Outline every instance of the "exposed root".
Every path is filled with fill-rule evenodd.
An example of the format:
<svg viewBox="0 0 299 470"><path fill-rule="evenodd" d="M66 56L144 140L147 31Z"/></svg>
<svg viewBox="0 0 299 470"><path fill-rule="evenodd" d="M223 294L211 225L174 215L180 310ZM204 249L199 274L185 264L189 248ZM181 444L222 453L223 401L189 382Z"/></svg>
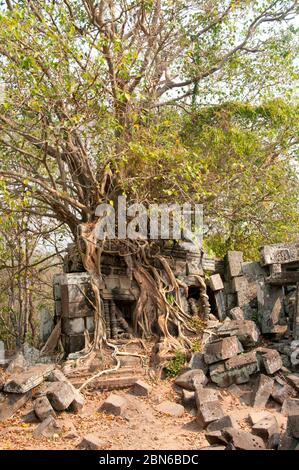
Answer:
<svg viewBox="0 0 299 470"><path fill-rule="evenodd" d="M120 368L120 361L117 356L129 356L138 357L142 359L146 359L146 356L138 354L139 353L123 352L119 351L118 347L112 343L106 341L106 345L109 347L113 348L113 350L112 357L115 359L116 363L115 367L107 369L100 371L86 380L81 386L79 389L80 392L88 385L96 379L103 375L104 375L115 372L116 371Z"/></svg>
<svg viewBox="0 0 299 470"><path fill-rule="evenodd" d="M106 338L106 331L101 299L100 294L100 288L102 284L102 279L99 262L101 247L98 246L94 227L87 224L82 224L81 227L80 240L82 240L85 246L85 249L81 251L82 259L86 271L90 274L91 280L91 284L95 297L95 329L93 347L95 349L99 349Z"/></svg>
<svg viewBox="0 0 299 470"><path fill-rule="evenodd" d="M115 367L108 369L107 369L100 371L86 380L81 386L79 389L80 392L88 385L97 378L103 375L111 373L117 371L120 367L120 361L117 357L117 356L119 352L117 346L112 344L113 343L109 343L106 341L107 346L108 346L114 349L112 356L116 361L116 363Z"/></svg>
<svg viewBox="0 0 299 470"><path fill-rule="evenodd" d="M115 245L115 254L122 256L126 263L128 276L136 280L140 291L133 315L133 333L142 338L156 337L159 348L159 356L164 357L178 350L185 351L190 349L192 341L185 335L188 331L194 333L189 323L192 316L183 309L181 293L182 287L187 294L188 287L176 278L166 258L161 255L157 244L151 244L147 241L139 241L119 240ZM90 344L87 337L85 352L79 360L81 362L90 357L93 352L100 349L104 343L115 350L111 355L118 361L114 368L102 371L89 379L81 388L85 387L91 381L100 376L119 369L119 361L116 356L123 355L136 355L134 354L120 352L117 347L108 341L103 303L100 293L104 283L101 273L100 261L102 252L112 252L105 249L105 242L98 243L95 234L95 224L83 224L80 228L79 246L84 267L91 277L91 284L95 298L95 327L94 342ZM205 283L203 278L196 276L199 287L204 319L211 312ZM120 314L115 307L116 316Z"/></svg>

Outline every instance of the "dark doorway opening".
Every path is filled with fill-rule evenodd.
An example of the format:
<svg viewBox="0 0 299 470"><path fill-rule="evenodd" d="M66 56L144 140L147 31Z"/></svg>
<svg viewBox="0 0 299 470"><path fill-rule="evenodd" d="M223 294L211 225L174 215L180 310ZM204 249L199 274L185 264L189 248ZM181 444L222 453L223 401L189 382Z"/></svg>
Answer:
<svg viewBox="0 0 299 470"><path fill-rule="evenodd" d="M136 302L132 301L122 300L115 300L115 304L118 310L122 315L124 319L130 327L131 328L133 328L133 315L135 307Z"/></svg>
<svg viewBox="0 0 299 470"><path fill-rule="evenodd" d="M188 299L194 298L192 299L199 300L200 298L200 292L199 287L195 285L192 285L188 287Z"/></svg>
<svg viewBox="0 0 299 470"><path fill-rule="evenodd" d="M211 313L217 317L218 317L217 306L215 298L215 295L212 289L208 286L207 287L207 294L209 298L209 301L211 309Z"/></svg>

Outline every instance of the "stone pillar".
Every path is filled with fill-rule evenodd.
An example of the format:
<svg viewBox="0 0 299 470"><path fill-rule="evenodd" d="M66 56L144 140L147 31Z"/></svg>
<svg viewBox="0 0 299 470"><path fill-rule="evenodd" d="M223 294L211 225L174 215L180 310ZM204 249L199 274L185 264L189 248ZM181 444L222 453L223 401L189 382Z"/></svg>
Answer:
<svg viewBox="0 0 299 470"><path fill-rule="evenodd" d="M258 289L257 293L258 303L258 314L260 327L262 333L276 333L280 332L283 328L279 325L279 321L283 312L283 298L284 300L283 290L281 286L273 286L267 283L263 280L258 280Z"/></svg>
<svg viewBox="0 0 299 470"><path fill-rule="evenodd" d="M104 313L106 328L106 333L107 339L110 339L111 337L110 318L110 301L106 299L103 300L104 308Z"/></svg>
<svg viewBox="0 0 299 470"><path fill-rule="evenodd" d="M216 305L217 307L217 312L219 320L222 321L225 319L226 315L226 307L225 300L224 296L223 291L216 291L218 292L214 292Z"/></svg>
<svg viewBox="0 0 299 470"><path fill-rule="evenodd" d="M243 252L239 251L228 251L226 256L227 268L227 272L229 279L238 276L242 276L242 274Z"/></svg>
<svg viewBox="0 0 299 470"><path fill-rule="evenodd" d="M209 284L211 289L214 293L215 301L216 302L217 314L220 321L223 321L226 316L226 307L224 293L223 294L224 285L221 277L220 274L215 274L209 277Z"/></svg>
<svg viewBox="0 0 299 470"><path fill-rule="evenodd" d="M293 331L293 335L294 339L299 339L299 283L297 283L296 295L295 308L294 316Z"/></svg>
<svg viewBox="0 0 299 470"><path fill-rule="evenodd" d="M113 339L116 339L117 337L117 327L116 310L116 306L114 300L111 300L110 307L110 315L111 335Z"/></svg>

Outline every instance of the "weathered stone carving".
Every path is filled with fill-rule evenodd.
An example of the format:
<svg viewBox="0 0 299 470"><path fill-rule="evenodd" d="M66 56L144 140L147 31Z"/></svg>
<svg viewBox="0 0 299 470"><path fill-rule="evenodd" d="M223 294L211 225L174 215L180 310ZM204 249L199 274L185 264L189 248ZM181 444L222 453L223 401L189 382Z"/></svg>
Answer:
<svg viewBox="0 0 299 470"><path fill-rule="evenodd" d="M294 262L299 262L299 243L294 243L292 244L285 244L267 245L262 247L260 252L261 256L261 265L282 264Z"/></svg>

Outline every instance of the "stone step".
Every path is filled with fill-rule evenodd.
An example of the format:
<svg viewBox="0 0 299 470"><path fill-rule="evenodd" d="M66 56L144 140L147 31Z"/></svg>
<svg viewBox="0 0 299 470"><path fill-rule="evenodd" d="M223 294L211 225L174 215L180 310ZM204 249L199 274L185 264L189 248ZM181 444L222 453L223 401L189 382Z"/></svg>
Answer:
<svg viewBox="0 0 299 470"><path fill-rule="evenodd" d="M88 387L89 389L94 390L110 390L127 388L133 386L139 378L139 376L125 376L123 377L117 377L119 378L110 377L95 379ZM77 388L84 384L84 379L81 381L72 384Z"/></svg>
<svg viewBox="0 0 299 470"><path fill-rule="evenodd" d="M142 376L144 376L146 372L145 369L139 368L135 368L123 367L116 371L111 372L108 374L104 374L98 378L94 379L88 387L89 389L98 390L107 390L120 389L130 387ZM71 383L78 389L92 374L89 373L88 375L74 377L70 379Z"/></svg>

